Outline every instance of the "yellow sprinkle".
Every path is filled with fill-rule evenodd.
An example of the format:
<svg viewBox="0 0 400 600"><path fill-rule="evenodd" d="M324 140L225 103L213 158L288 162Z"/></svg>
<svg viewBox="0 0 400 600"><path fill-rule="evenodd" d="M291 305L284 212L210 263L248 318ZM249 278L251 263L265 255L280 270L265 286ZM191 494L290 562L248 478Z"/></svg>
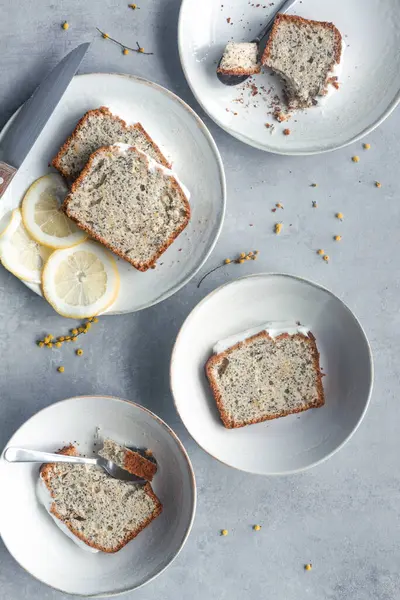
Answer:
<svg viewBox="0 0 400 600"><path fill-rule="evenodd" d="M126 55L128 55L129 54L129 50L126 48L123 49L123 54Z"/></svg>
<svg viewBox="0 0 400 600"><path fill-rule="evenodd" d="M372 146L368 143L364 143L363 146L364 149L369 150L371 147Z"/></svg>
<svg viewBox="0 0 400 600"><path fill-rule="evenodd" d="M69 28L69 26L68 22L64 22L62 25L63 30L68 30Z"/></svg>
<svg viewBox="0 0 400 600"><path fill-rule="evenodd" d="M312 570L312 564L310 563L308 564L306 564L304 568L305 568L306 571L308 571Z"/></svg>
<svg viewBox="0 0 400 600"><path fill-rule="evenodd" d="M43 341L39 341L38 344L38 345L41 349L44 345L44 342Z"/></svg>
<svg viewBox="0 0 400 600"><path fill-rule="evenodd" d="M63 373L65 370L66 369L62 366L59 366L57 369L58 372Z"/></svg>
<svg viewBox="0 0 400 600"><path fill-rule="evenodd" d="M317 254L321 256L324 255L324 250L320 249L317 251Z"/></svg>
<svg viewBox="0 0 400 600"><path fill-rule="evenodd" d="M48 348L52 348L53 345L50 341L47 345Z"/></svg>
<svg viewBox="0 0 400 600"><path fill-rule="evenodd" d="M282 230L282 225L283 227L282 223L276 223L275 226L275 234L279 235L280 234Z"/></svg>
<svg viewBox="0 0 400 600"><path fill-rule="evenodd" d="M259 525L254 525L253 528L255 531L259 531L261 530L261 526Z"/></svg>
<svg viewBox="0 0 400 600"><path fill-rule="evenodd" d="M240 258L245 258L246 254L242 252L240 255Z"/></svg>
<svg viewBox="0 0 400 600"><path fill-rule="evenodd" d="M222 530L221 531L221 535L223 536L227 536L228 534L228 530L224 529Z"/></svg>
<svg viewBox="0 0 400 600"><path fill-rule="evenodd" d="M56 342L55 346L58 348L62 347L62 343L60 342Z"/></svg>
<svg viewBox="0 0 400 600"><path fill-rule="evenodd" d="M96 317L94 317L93 320L94 323L98 323L99 321L100 320Z"/></svg>
<svg viewBox="0 0 400 600"><path fill-rule="evenodd" d="M380 182L376 181L375 184L376 187L379 188L380 188L382 184Z"/></svg>
<svg viewBox="0 0 400 600"><path fill-rule="evenodd" d="M225 265L226 264L230 264L231 263L231 259L228 258L224 260Z"/></svg>
<svg viewBox="0 0 400 600"><path fill-rule="evenodd" d="M102 36L104 39L108 39L109 37L110 36L106 33L103 33Z"/></svg>
<svg viewBox="0 0 400 600"><path fill-rule="evenodd" d="M78 330L76 329L72 329L71 331L72 335L76 336L78 334Z"/></svg>
<svg viewBox="0 0 400 600"><path fill-rule="evenodd" d="M77 355L79 356L83 355L83 350L81 349L77 349L76 352Z"/></svg>
<svg viewBox="0 0 400 600"><path fill-rule="evenodd" d="M342 237L340 235L336 235L335 237L334 235L334 240L338 242L339 241L341 241Z"/></svg>
<svg viewBox="0 0 400 600"><path fill-rule="evenodd" d="M329 262L329 257L328 255L324 255L323 258L323 259L325 262Z"/></svg>
<svg viewBox="0 0 400 600"><path fill-rule="evenodd" d="M360 159L359 160L359 156L353 156L352 159L353 162L358 163Z"/></svg>
<svg viewBox="0 0 400 600"><path fill-rule="evenodd" d="M340 219L338 220L343 220L344 217L342 213L340 213L340 212L336 214L336 218Z"/></svg>

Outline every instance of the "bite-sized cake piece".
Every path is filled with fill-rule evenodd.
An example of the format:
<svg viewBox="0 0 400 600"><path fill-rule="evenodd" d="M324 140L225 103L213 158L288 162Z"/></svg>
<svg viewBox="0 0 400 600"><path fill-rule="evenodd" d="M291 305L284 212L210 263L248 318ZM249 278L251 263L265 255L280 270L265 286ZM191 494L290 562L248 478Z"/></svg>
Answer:
<svg viewBox="0 0 400 600"><path fill-rule="evenodd" d="M139 477L151 482L157 471L157 465L155 461L150 459L143 456L137 451L133 451L125 447L110 439L105 439L103 443L103 448L99 451L99 455L106 459L115 462L118 466Z"/></svg>
<svg viewBox="0 0 400 600"><path fill-rule="evenodd" d="M214 354L206 364L206 372L224 427L235 428L281 417L322 406L324 402L324 396L318 350L314 336L303 327L278 325L271 323L263 327L248 331L218 343L214 349Z"/></svg>
<svg viewBox="0 0 400 600"><path fill-rule="evenodd" d="M260 72L260 64L258 58L258 44L254 43L243 43L229 42L226 47L220 63L216 72L227 75L252 75Z"/></svg>
<svg viewBox="0 0 400 600"><path fill-rule="evenodd" d="M299 109L308 107L317 103L317 97L326 95L330 84L337 84L334 71L335 66L339 65L342 55L342 37L339 31L332 23L307 20L294 15L278 14L276 18L267 44L261 58L262 64L273 69L284 81L287 100L290 109Z"/></svg>

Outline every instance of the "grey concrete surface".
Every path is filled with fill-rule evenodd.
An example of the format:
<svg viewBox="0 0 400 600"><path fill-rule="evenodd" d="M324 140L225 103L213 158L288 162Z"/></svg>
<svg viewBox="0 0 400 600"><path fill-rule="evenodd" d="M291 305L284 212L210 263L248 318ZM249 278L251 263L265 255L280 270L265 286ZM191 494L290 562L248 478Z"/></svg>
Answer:
<svg viewBox="0 0 400 600"><path fill-rule="evenodd" d="M229 137L207 118L196 103L183 77L177 52L176 33L179 0L137 0L141 9L133 13L127 7L128 0L58 0L0 0L0 52L1 58L0 127L57 61L77 44L92 37L96 25L128 43L137 40L156 55L123 57L117 47L95 43L81 70L127 72L150 78L176 92L200 114L214 135L225 164L228 188L228 211L220 240L207 265L210 269L227 256L256 247L261 251L259 261L217 271L197 290L198 277L166 302L138 314L101 319L94 331L83 340L84 357L77 359L68 351L50 354L36 348L33 341L44 332L64 332L67 322L5 270L0 269L0 371L1 391L0 446L33 413L57 400L80 394L109 394L135 400L154 410L174 428L188 449L198 480L198 513L190 539L176 562L156 581L127 597L143 600L187 598L194 600L274 599L279 600L392 600L400 598L400 441L399 430L400 270L399 249L400 234L399 161L400 111L396 112L367 139L372 148L365 152L360 144L327 155L299 158L273 156L251 149ZM366 329L375 356L376 378L372 402L364 422L350 443L328 462L302 475L280 478L261 478L233 471L210 458L190 438L173 408L168 379L170 352L177 333L188 313L208 292L224 282L245 274L270 270L288 272L313 279L335 291L354 310ZM25 573L14 561L0 542L0 600L60 600L68 597L48 589ZM293 225L281 237L274 236L271 229L277 217L270 210L276 201L285 205L282 220ZM339 227L333 216L339 210L346 216L340 228L344 241L335 245L332 239ZM331 254L328 266L314 254L320 246ZM61 356L67 372L62 376L55 371ZM313 571L305 573L302 565L312 560ZM263 530L255 534L250 526L261 522ZM59 28L65 19L71 24L67 33ZM220 528L230 529L228 538L219 537ZM350 161L353 153L362 157L358 165ZM319 208L312 211L310 202L317 199ZM376 179L382 182L380 190L373 186ZM315 190L308 186L313 180L319 184Z"/></svg>

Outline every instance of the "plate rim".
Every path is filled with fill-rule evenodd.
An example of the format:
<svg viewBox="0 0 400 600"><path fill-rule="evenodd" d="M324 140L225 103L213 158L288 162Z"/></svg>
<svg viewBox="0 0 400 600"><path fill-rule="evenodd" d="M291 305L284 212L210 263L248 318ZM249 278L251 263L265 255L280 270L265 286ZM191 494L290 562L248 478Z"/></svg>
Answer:
<svg viewBox="0 0 400 600"><path fill-rule="evenodd" d="M87 594L69 592L49 584L35 575L19 562L9 549L7 544L0 532L1 539L8 552L15 562L28 574L41 583L49 588L73 597L97 598L116 597L141 588L148 584L159 576L173 563L180 553L185 545L191 532L195 519L197 507L197 485L194 470L189 456L183 444L177 435L167 423L146 407L135 402L115 396L94 394L95 395L85 394L87 395L74 396L58 401L44 407L32 415L21 424L14 432L5 445L0 455L0 462L4 461L4 452L12 439L23 426L27 424L37 416L48 409L61 404L66 403L72 400L78 400L91 398L98 399L103 399L126 403L146 412L166 430L174 440L185 459L189 469L191 487L193 498L191 509L191 516L183 539L176 552L163 568L147 580L136 586L114 592Z"/></svg>
<svg viewBox="0 0 400 600"><path fill-rule="evenodd" d="M259 150L282 156L310 156L332 152L348 146L360 140L380 126L393 112L400 102L400 85L396 94L380 117L376 119L373 123L351 138L340 144L317 150L306 150L302 151L298 150L286 151L273 148L260 144L254 140L234 131L230 128L222 123L219 119L208 110L194 86L191 80L185 59L183 39L183 14L184 8L190 0L182 0L179 13L178 22L178 50L182 69L186 80L196 100L207 115L224 131L241 142Z"/></svg>
<svg viewBox="0 0 400 600"><path fill-rule="evenodd" d="M262 477L276 477L303 473L323 463L329 459L342 449L353 436L361 425L370 404L373 390L375 373L372 349L369 340L363 327L358 318L346 303L329 289L322 285L312 280L293 274L273 271L250 274L225 283L219 286L206 295L191 311L181 326L179 330L172 350L169 373L170 389L176 411L189 434L202 450L222 464L230 468L243 472ZM365 341L368 352L370 379L368 394L364 408L355 426L343 441L333 450L321 459L315 461L304 467L286 471L279 471L264 473L259 472L237 467L229 463L214 455L201 444L188 428L179 411L173 388L173 371L179 339L184 328L188 321L196 311L212 297L218 293L223 289L239 282L258 277L265 278L273 278L278 276L298 281L312 286L328 294L341 303L354 319L356 323L359 327Z"/></svg>
<svg viewBox="0 0 400 600"><path fill-rule="evenodd" d="M185 101L172 91L161 85L145 78L127 73L117 72L89 72L75 75L71 80L81 78L87 78L95 76L110 76L131 79L141 84L146 85L155 89L162 94L170 98L182 106L196 122L207 141L216 161L220 181L221 201L221 210L219 220L216 220L217 228L213 240L205 254L202 260L197 266L181 283L177 284L169 290L162 294L152 301L134 310L113 310L111 306L109 311L102 313L102 316L110 315L131 314L144 310L166 300L175 294L183 288L196 276L210 256L213 251L220 236L226 215L227 193L226 175L221 155L217 145L211 133L205 123L195 111ZM13 113L0 131L0 142L3 137L24 103L22 103ZM30 282L20 280L27 287L44 299L43 295L38 294L36 288L42 284L33 284Z"/></svg>

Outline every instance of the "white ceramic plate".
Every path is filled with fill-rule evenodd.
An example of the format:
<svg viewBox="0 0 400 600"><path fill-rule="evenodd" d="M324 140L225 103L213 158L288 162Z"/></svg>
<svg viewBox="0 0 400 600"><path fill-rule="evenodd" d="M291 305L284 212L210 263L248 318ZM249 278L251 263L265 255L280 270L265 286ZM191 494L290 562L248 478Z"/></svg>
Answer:
<svg viewBox="0 0 400 600"><path fill-rule="evenodd" d="M347 46L344 57L340 91L334 94L324 106L297 113L289 123L278 124L271 116L271 98L281 90L277 77L271 77L268 69L253 79L260 91L255 97L247 86L241 94L241 87L230 88L220 83L215 74L216 66L228 41L250 41L261 31L267 16L281 4L281 0L274 3L258 1L239 2L232 0L183 0L179 20L179 51L184 72L195 96L204 109L217 124L240 140L262 150L285 154L311 154L329 151L346 145L362 137L381 123L397 105L400 97L400 31L398 25L400 18L400 3L396 0L301 0L288 12L316 20L331 21L339 28ZM276 122L273 135L265 126L266 122ZM291 135L283 136L283 130L290 127ZM241 97L244 103L234 102Z"/></svg>
<svg viewBox="0 0 400 600"><path fill-rule="evenodd" d="M95 74L75 76L67 90L2 200L0 210L0 220L5 213L19 205L26 190L34 180L50 171L48 165L85 111L105 105L129 123L140 121L171 162L175 172L190 191L192 216L189 225L158 261L156 269L141 273L119 258L118 265L121 277L121 289L118 299L108 312L113 313L133 312L150 306L167 298L186 284L201 267L213 249L221 229L225 210L225 178L222 162L217 148L208 130L193 110L174 94L158 85L133 76L118 74ZM41 294L40 286L29 285L36 293Z"/></svg>
<svg viewBox="0 0 400 600"><path fill-rule="evenodd" d="M0 532L5 545L20 565L39 580L61 591L82 596L109 596L138 588L159 575L177 556L189 535L194 518L196 502L196 485L191 463L180 441L170 428L154 414L137 404L111 397L77 397L54 404L34 415L12 437L8 444L47 451L54 451L71 442L77 441L81 452L91 453L99 426L100 436L107 435L127 445L152 448L158 463L158 471L153 481L153 488L163 504L163 513L135 538L116 554L93 554L81 549L58 528L36 498L35 487L39 471L38 464L10 464L0 458Z"/></svg>
<svg viewBox="0 0 400 600"><path fill-rule="evenodd" d="M373 380L373 364L369 344L361 326L349 309L332 293L316 284L289 275L273 274L261 274L240 279L218 288L197 305L184 323L176 341L171 360L171 386L178 412L189 432L202 448L219 460L230 466L256 474L288 474L314 466L336 452L352 435L360 423L368 406ZM268 321L299 321L310 329L315 336L320 354L324 376L325 406L299 414L237 429L226 429L222 424L204 372L204 366L216 342L229 336L259 325Z"/></svg>

